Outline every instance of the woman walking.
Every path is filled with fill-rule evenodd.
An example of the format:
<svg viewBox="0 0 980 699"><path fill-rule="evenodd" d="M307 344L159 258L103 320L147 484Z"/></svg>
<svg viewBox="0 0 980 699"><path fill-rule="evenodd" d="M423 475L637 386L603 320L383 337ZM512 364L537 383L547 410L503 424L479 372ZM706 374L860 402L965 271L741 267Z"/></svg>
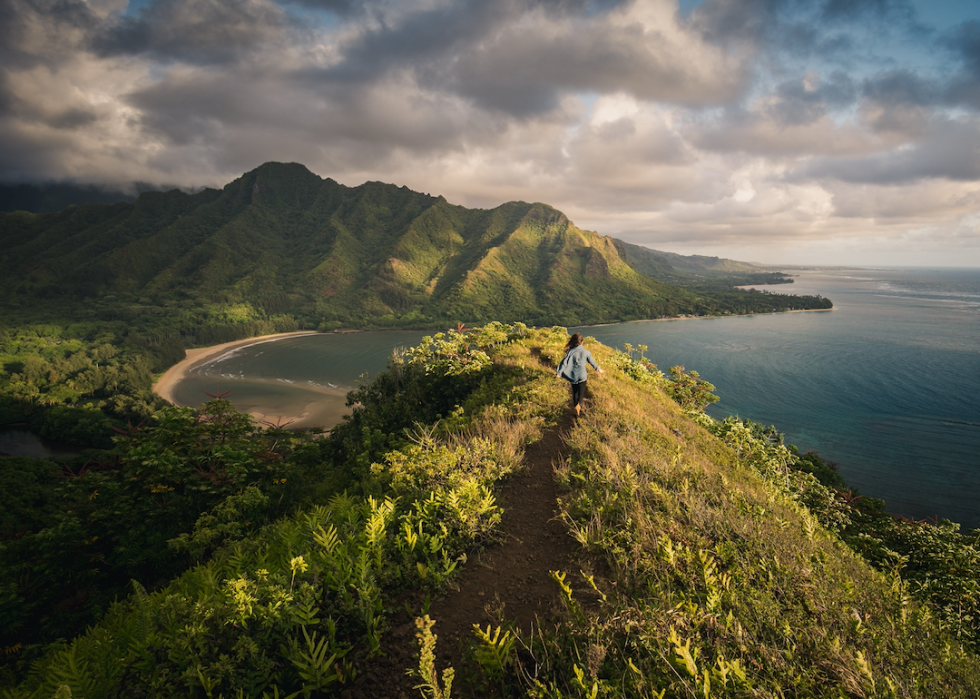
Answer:
<svg viewBox="0 0 980 699"><path fill-rule="evenodd" d="M569 381L571 385L572 403L576 416L581 415L581 404L584 396L587 380L587 365L591 365L600 375L604 372L595 361L590 351L583 346L583 336L579 333L574 333L569 339L565 346L565 354L558 366L556 376Z"/></svg>

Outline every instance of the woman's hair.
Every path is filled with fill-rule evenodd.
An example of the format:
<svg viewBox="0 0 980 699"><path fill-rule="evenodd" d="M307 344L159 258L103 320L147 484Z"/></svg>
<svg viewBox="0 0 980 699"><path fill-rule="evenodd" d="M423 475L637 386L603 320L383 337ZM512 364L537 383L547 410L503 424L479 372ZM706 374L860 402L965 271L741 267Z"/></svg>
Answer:
<svg viewBox="0 0 980 699"><path fill-rule="evenodd" d="M579 333L573 333L570 337L564 348L566 352L576 347L581 345L583 342L583 336Z"/></svg>

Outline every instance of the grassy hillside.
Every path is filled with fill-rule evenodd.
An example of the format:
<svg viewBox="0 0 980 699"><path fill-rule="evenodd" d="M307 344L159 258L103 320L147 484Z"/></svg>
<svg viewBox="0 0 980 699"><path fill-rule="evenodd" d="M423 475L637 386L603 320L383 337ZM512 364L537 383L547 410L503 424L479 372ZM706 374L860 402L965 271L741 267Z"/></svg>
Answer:
<svg viewBox="0 0 980 699"><path fill-rule="evenodd" d="M910 557L879 573L854 548L877 540L870 534L855 535L856 509L802 467L800 457L757 428L734 420L718 424L698 411L710 386L677 370L669 380L647 361L587 341L607 374L590 382L591 399L581 420L568 419L566 387L553 376L566 332L491 325L474 333L436 335L395 360L388 371L350 397L357 408L326 440L269 447L276 434L249 434L246 416L199 420L193 411L169 409L137 432L119 436L116 466L70 478L77 516L119 538L106 516L122 507L116 493L146 491L136 502L150 512L163 501L181 505L164 535L141 547L147 557L162 546L185 556L170 582L132 584L130 595L111 607L101 622L74 639L44 647L6 638L7 696L316 696L396 696L407 669L426 696L637 697L972 697L980 694L980 666L974 648L972 608L961 604L959 621L902 577L914 568ZM523 469L543 467L525 456L530 446L558 439L554 456L560 498L548 504L565 525L571 551L558 571L538 570L533 556L496 563L552 579L551 605L531 628L509 615L525 591L473 589L466 574L508 529L508 512L498 506ZM41 538L87 546L95 529L47 530L43 518L60 516L45 509L30 524ZM442 635L437 610L449 610L470 635L454 641ZM968 579L977 577L975 548L961 541L955 557ZM129 566L109 544L101 566ZM30 596L20 577L7 578L2 589ZM189 472L211 484L206 491L183 484ZM242 474L242 483L203 477L208 473ZM949 565L933 578L957 580ZM192 507L210 507L193 523Z"/></svg>
<svg viewBox="0 0 980 699"><path fill-rule="evenodd" d="M738 285L792 283L792 278L781 272L768 271L753 264L722 258L697 255L687 256L655 250L617 240L615 244L621 255L632 267L642 274L676 285L706 289L723 289Z"/></svg>
<svg viewBox="0 0 980 699"><path fill-rule="evenodd" d="M143 193L135 203L71 207L55 214L0 213L0 289L10 307L52 303L111 316L137 304L202 311L217 306L249 322L285 314L311 328L416 326L497 319L543 324L554 322L574 324L689 314L710 314L828 306L826 299L781 297L733 291L739 299L673 287L655 279L653 267L626 263L612 239L579 229L548 205L512 202L490 210L468 210L432 196L377 182L351 188L318 177L299 164L267 163L222 188L189 195L179 191ZM699 261L673 256L674 270L682 260L699 267Z"/></svg>

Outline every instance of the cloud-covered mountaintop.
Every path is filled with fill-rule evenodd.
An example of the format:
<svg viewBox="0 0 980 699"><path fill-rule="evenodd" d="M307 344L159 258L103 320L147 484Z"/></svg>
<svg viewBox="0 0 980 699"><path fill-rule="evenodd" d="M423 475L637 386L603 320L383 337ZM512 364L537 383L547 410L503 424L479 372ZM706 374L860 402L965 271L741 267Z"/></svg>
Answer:
<svg viewBox="0 0 980 699"><path fill-rule="evenodd" d="M0 182L61 180L118 187L137 182L216 186L266 160L297 160L349 186L375 179L404 182L418 191L437 191L468 206L494 206L514 198L549 201L589 228L658 247L763 260L980 264L980 11L968 3L917 4L906 0L708 0L695 6L673 0L364 0L1 0L0 17Z"/></svg>

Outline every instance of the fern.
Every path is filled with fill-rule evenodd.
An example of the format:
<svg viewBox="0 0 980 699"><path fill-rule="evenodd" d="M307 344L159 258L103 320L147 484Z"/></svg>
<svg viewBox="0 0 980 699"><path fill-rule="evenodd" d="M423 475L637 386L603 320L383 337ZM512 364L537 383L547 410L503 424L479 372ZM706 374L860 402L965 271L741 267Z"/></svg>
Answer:
<svg viewBox="0 0 980 699"><path fill-rule="evenodd" d="M55 656L51 665L51 672L53 684L59 688L63 686L69 690L69 696L76 696L88 699L95 696L97 685L89 670L89 662L78 657L79 643L77 639Z"/></svg>
<svg viewBox="0 0 980 699"><path fill-rule="evenodd" d="M334 652L327 656L331 649L328 637L318 638L317 631L309 633L304 625L301 629L304 639L305 648L295 641L289 658L303 680L303 693L308 696L311 691L319 691L342 679L337 662L347 651Z"/></svg>
<svg viewBox="0 0 980 699"><path fill-rule="evenodd" d="M510 630L504 630L498 626L491 635L491 627L489 623L485 631L477 624L473 624L474 635L480 640L481 644L474 649L475 658L487 675L493 679L499 678L507 667L513 662L513 654L516 638Z"/></svg>

